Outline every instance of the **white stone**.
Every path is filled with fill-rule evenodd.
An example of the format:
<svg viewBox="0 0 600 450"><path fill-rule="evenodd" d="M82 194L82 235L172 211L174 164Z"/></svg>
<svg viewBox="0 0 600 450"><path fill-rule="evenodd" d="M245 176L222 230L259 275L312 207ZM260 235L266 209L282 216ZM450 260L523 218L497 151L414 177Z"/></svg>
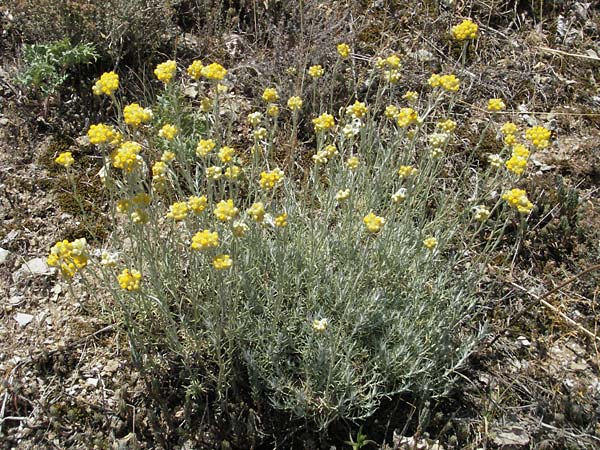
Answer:
<svg viewBox="0 0 600 450"><path fill-rule="evenodd" d="M34 316L29 314L23 313L17 313L14 318L19 324L19 325L23 327L30 323L33 319Z"/></svg>

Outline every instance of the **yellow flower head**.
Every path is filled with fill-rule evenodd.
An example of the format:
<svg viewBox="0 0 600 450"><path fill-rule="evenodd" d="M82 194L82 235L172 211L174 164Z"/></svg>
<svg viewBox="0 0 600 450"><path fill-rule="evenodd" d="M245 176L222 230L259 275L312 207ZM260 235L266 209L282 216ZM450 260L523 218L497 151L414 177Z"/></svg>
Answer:
<svg viewBox="0 0 600 450"><path fill-rule="evenodd" d="M170 162L174 160L176 156L174 152L170 151L164 151L161 156L161 161L165 162L166 163Z"/></svg>
<svg viewBox="0 0 600 450"><path fill-rule="evenodd" d="M313 328L316 332L321 333L325 332L328 326L328 319L324 318L320 318L322 319L314 319L312 325Z"/></svg>
<svg viewBox="0 0 600 450"><path fill-rule="evenodd" d="M200 76L201 78L201 73L204 66L203 65L200 61L196 60L195 59L189 67L188 65L187 71L188 75L195 80L199 80Z"/></svg>
<svg viewBox="0 0 600 450"><path fill-rule="evenodd" d="M279 107L275 104L269 104L267 107L266 111L268 116L271 117L278 117L279 115Z"/></svg>
<svg viewBox="0 0 600 450"><path fill-rule="evenodd" d="M378 233L381 229L385 223L385 218L375 215L372 211L366 216L364 217L363 221L368 231L372 233Z"/></svg>
<svg viewBox="0 0 600 450"><path fill-rule="evenodd" d="M206 209L207 205L207 197L203 195L199 197L197 196L190 196L187 202L189 209L195 214L200 214Z"/></svg>
<svg viewBox="0 0 600 450"><path fill-rule="evenodd" d="M401 77L401 73L399 70L395 69L384 70L383 74L385 81L386 81L392 84L396 84L400 81Z"/></svg>
<svg viewBox="0 0 600 450"><path fill-rule="evenodd" d="M154 163L152 167L152 171L153 177L162 176L166 175L167 171L168 168L166 163L162 161L158 161Z"/></svg>
<svg viewBox="0 0 600 450"><path fill-rule="evenodd" d="M263 93L262 96L263 101L267 103L272 103L276 102L279 98L279 96L276 89L274 88L266 88Z"/></svg>
<svg viewBox="0 0 600 450"><path fill-rule="evenodd" d="M279 185L283 181L284 173L281 169L277 168L268 172L265 171L261 172L260 179L259 183L262 189L269 190L274 188Z"/></svg>
<svg viewBox="0 0 600 450"><path fill-rule="evenodd" d="M331 129L335 126L335 121L333 116L327 113L323 113L318 117L312 120L314 127L315 132L322 132L327 131Z"/></svg>
<svg viewBox="0 0 600 450"><path fill-rule="evenodd" d="M368 111L368 109L365 104L365 103L357 101L352 105L347 107L346 112L349 115L356 119L359 119L366 115Z"/></svg>
<svg viewBox="0 0 600 450"><path fill-rule="evenodd" d="M100 144L110 142L115 138L116 132L113 127L103 124L94 124L96 125L91 125L87 133L91 144Z"/></svg>
<svg viewBox="0 0 600 450"><path fill-rule="evenodd" d="M171 205L169 211L166 216L167 218L171 218L176 221L180 221L186 218L188 213L189 209L187 202L176 202Z"/></svg>
<svg viewBox="0 0 600 450"><path fill-rule="evenodd" d="M248 215L254 220L259 223L262 223L264 219L265 213L265 211L264 206L262 202L255 202L247 211Z"/></svg>
<svg viewBox="0 0 600 450"><path fill-rule="evenodd" d="M89 259L87 248L87 243L85 238L81 238L70 242L67 240L59 241L53 246L47 259L48 266L52 267L56 267L60 269L62 274L65 278L70 279L74 276L76 272L86 267Z"/></svg>
<svg viewBox="0 0 600 450"><path fill-rule="evenodd" d="M134 103L125 106L123 110L124 121L128 125L135 127L139 126L141 124L149 122L152 119L153 115L152 111L148 108L142 108L138 103Z"/></svg>
<svg viewBox="0 0 600 450"><path fill-rule="evenodd" d="M324 70L322 66L320 65L312 65L308 70L308 74L314 79L321 78L324 74Z"/></svg>
<svg viewBox="0 0 600 450"><path fill-rule="evenodd" d="M99 95L104 94L110 96L118 89L119 85L119 75L112 71L111 72L107 72L101 75L100 79L96 82L92 89L94 95Z"/></svg>
<svg viewBox="0 0 600 450"><path fill-rule="evenodd" d="M469 39L474 39L477 37L478 27L471 19L465 19L459 24L453 27L452 28L452 34L454 38L458 41L463 41Z"/></svg>
<svg viewBox="0 0 600 450"><path fill-rule="evenodd" d="M169 124L165 124L159 131L159 136L165 139L170 141L174 139L178 133L178 128L173 125Z"/></svg>
<svg viewBox="0 0 600 450"><path fill-rule="evenodd" d="M176 72L176 62L172 60L168 60L168 61L158 64L154 71L155 76L161 81L166 84L170 82L174 76Z"/></svg>
<svg viewBox="0 0 600 450"><path fill-rule="evenodd" d="M323 150L328 158L332 158L337 155L338 155L338 151L335 145L333 144L328 144Z"/></svg>
<svg viewBox="0 0 600 450"><path fill-rule="evenodd" d="M230 256L225 254L223 254L216 256L213 260L213 267L217 270L224 270L228 269L232 267L233 262Z"/></svg>
<svg viewBox="0 0 600 450"><path fill-rule="evenodd" d="M216 144L214 140L212 139L201 139L197 145L196 151L196 155L200 157L205 157L215 148Z"/></svg>
<svg viewBox="0 0 600 450"><path fill-rule="evenodd" d="M506 161L505 165L507 169L511 172L515 173L517 175L521 175L524 171L527 165L527 158L516 155L513 154L510 159Z"/></svg>
<svg viewBox="0 0 600 450"><path fill-rule="evenodd" d="M408 91L403 95L403 99L407 100L410 103L415 103L418 99L418 93L415 91Z"/></svg>
<svg viewBox="0 0 600 450"><path fill-rule="evenodd" d="M259 111L251 113L247 116L248 123L254 127L258 126L261 122L262 118L262 115Z"/></svg>
<svg viewBox="0 0 600 450"><path fill-rule="evenodd" d="M457 92L460 87L460 82L456 76L452 74L442 75L437 74L433 74L428 81L429 85L433 87L441 87L445 90L451 92Z"/></svg>
<svg viewBox="0 0 600 450"><path fill-rule="evenodd" d="M218 232L212 232L206 229L196 233L192 238L191 248L195 250L205 250L211 248L215 248L219 246L219 241Z"/></svg>
<svg viewBox="0 0 600 450"><path fill-rule="evenodd" d="M232 198L227 200L223 200L218 203L214 211L214 214L219 221L226 222L230 221L237 216L239 212L238 208L235 207Z"/></svg>
<svg viewBox="0 0 600 450"><path fill-rule="evenodd" d="M235 151L232 147L226 146L222 146L218 153L218 156L222 163L228 163L232 161L234 156L235 156Z"/></svg>
<svg viewBox="0 0 600 450"><path fill-rule="evenodd" d="M268 132L267 132L266 128L262 127L257 127L252 133L253 138L256 140L264 140L267 136Z"/></svg>
<svg viewBox="0 0 600 450"><path fill-rule="evenodd" d="M349 57L351 49L350 48L346 43L339 43L336 48L338 53L341 58L345 59Z"/></svg>
<svg viewBox="0 0 600 450"><path fill-rule="evenodd" d="M541 149L545 148L549 146L549 140L551 136L551 131L541 126L534 126L526 131L526 137L537 149Z"/></svg>
<svg viewBox="0 0 600 450"><path fill-rule="evenodd" d="M397 107L394 105L387 105L384 114L386 118L391 120L395 119L399 111Z"/></svg>
<svg viewBox="0 0 600 450"><path fill-rule="evenodd" d="M288 108L293 111L296 111L301 109L302 108L303 102L301 98L297 96L293 96L288 99L287 104Z"/></svg>
<svg viewBox="0 0 600 450"><path fill-rule="evenodd" d="M526 191L518 188L514 188L506 192L502 195L502 199L508 203L510 207L517 209L518 212L522 214L527 214L533 209L533 205L528 199Z"/></svg>
<svg viewBox="0 0 600 450"><path fill-rule="evenodd" d="M328 161L327 152L323 150L321 150L312 156L313 161L317 164L326 164Z"/></svg>
<svg viewBox="0 0 600 450"><path fill-rule="evenodd" d="M217 63L211 63L210 65L206 66L201 69L201 75L206 78L210 80L222 80L227 75L227 71L224 67Z"/></svg>
<svg viewBox="0 0 600 450"><path fill-rule="evenodd" d="M244 222L237 221L232 224L231 230L232 229L233 237L242 237L245 235L249 228Z"/></svg>
<svg viewBox="0 0 600 450"><path fill-rule="evenodd" d="M506 106L504 102L501 98L493 98L488 100L488 105L487 107L488 111L495 112L505 110Z"/></svg>
<svg viewBox="0 0 600 450"><path fill-rule="evenodd" d="M287 213L283 213L274 218L274 225L277 227L285 227L288 225L287 218L288 220L288 215Z"/></svg>
<svg viewBox="0 0 600 450"><path fill-rule="evenodd" d="M417 122L418 116L415 110L411 108L401 108L398 112L396 116L396 122L399 127L405 128Z"/></svg>
<svg viewBox="0 0 600 450"><path fill-rule="evenodd" d="M350 190L348 189L344 189L346 190L340 190L336 193L335 198L338 202L342 202L346 200L350 197Z"/></svg>
<svg viewBox="0 0 600 450"><path fill-rule="evenodd" d="M126 141L114 152L113 165L115 168L119 168L128 173L132 173L133 169L140 165L142 160L139 154L142 148L140 144L132 141Z"/></svg>
<svg viewBox="0 0 600 450"><path fill-rule="evenodd" d="M505 136L510 135L514 135L518 130L518 129L517 125L511 122L505 122L501 128L501 131Z"/></svg>
<svg viewBox="0 0 600 450"><path fill-rule="evenodd" d="M400 177L405 178L418 173L418 169L413 167L414 166L404 166L404 165L399 168L398 173Z"/></svg>
<svg viewBox="0 0 600 450"><path fill-rule="evenodd" d="M480 222L484 222L489 218L490 214L491 214L489 209L484 205L478 205L473 208L473 215L475 220Z"/></svg>
<svg viewBox="0 0 600 450"><path fill-rule="evenodd" d="M448 120L438 122L435 126L441 129L445 132L447 133L451 133L456 130L457 124L457 123L451 119L446 119Z"/></svg>
<svg viewBox="0 0 600 450"><path fill-rule="evenodd" d="M360 161L358 157L352 156L354 157L349 157L346 161L346 166L349 170L353 170L357 169L360 163Z"/></svg>
<svg viewBox="0 0 600 450"><path fill-rule="evenodd" d="M140 288L140 284L142 276L140 272L134 269L124 269L118 277L118 281L120 286L123 290L134 291L138 291Z"/></svg>
<svg viewBox="0 0 600 450"><path fill-rule="evenodd" d="M75 161L73 157L71 152L64 152L59 154L57 158L55 160L56 163L63 166L67 168L73 165Z"/></svg>
<svg viewBox="0 0 600 450"><path fill-rule="evenodd" d="M436 246L437 248L438 243L437 239L434 237L429 237L423 240L423 246L430 250L433 250Z"/></svg>
<svg viewBox="0 0 600 450"><path fill-rule="evenodd" d="M501 156L497 154L490 154L492 155L488 155L488 160L490 164L493 168L501 168L504 162Z"/></svg>
<svg viewBox="0 0 600 450"><path fill-rule="evenodd" d="M224 176L230 179L236 179L240 177L241 171L240 167L238 166L233 165L226 168L224 172Z"/></svg>
<svg viewBox="0 0 600 450"><path fill-rule="evenodd" d="M223 174L222 169L221 167L217 166L211 166L206 168L206 174L207 178L215 181L221 178L222 174Z"/></svg>

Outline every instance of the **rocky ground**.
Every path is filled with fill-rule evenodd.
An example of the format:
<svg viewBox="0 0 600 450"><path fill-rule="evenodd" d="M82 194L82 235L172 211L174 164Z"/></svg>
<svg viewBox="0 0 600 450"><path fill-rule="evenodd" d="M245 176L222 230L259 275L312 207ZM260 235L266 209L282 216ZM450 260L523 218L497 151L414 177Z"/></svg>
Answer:
<svg viewBox="0 0 600 450"><path fill-rule="evenodd" d="M600 90L596 80L600 75L600 12L597 4L573 2L544 21L536 21L525 13L517 16L523 23L502 28L482 25L489 46L480 62L469 68L481 94L493 84L494 74L508 87L522 123L536 117L553 130L552 147L534 155L534 170L528 180L541 212L511 270L489 269L498 288L485 311L489 332L463 374L463 382L451 396L432 406L427 434L410 441L399 433L387 442L389 448L433 448L434 439L444 448L482 448L525 449L600 448L600 404L598 308L600 270L582 273L600 263ZM69 183L52 165L53 157L69 148L89 160L76 182L87 189L88 201L98 196L97 162L79 137L86 132L82 125L66 135L46 114L42 106L26 99L14 79L14 62L6 58L0 71L0 337L0 447L24 449L45 448L155 448L161 441L156 425L160 423L141 377L130 365L127 341L111 313L110 299L78 284L67 285L44 261L55 241L77 233L83 220L100 223L97 246L102 244L102 210L90 206L84 217L66 199ZM178 448L225 448L208 425L194 441L169 443ZM421 35L420 45L436 59L436 48ZM534 91L522 87L525 78L536 86Z"/></svg>

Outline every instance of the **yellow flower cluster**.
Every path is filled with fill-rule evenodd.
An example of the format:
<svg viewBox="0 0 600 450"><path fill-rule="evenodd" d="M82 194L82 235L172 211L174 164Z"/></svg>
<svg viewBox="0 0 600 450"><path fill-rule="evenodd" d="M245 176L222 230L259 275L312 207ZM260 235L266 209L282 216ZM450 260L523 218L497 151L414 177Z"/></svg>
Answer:
<svg viewBox="0 0 600 450"><path fill-rule="evenodd" d="M403 96L402 98L406 100L410 103L415 103L418 99L418 93L415 91L407 91Z"/></svg>
<svg viewBox="0 0 600 450"><path fill-rule="evenodd" d="M320 318L322 319L314 319L312 323L312 326L315 331L319 333L322 333L326 331L328 326L328 319L324 318Z"/></svg>
<svg viewBox="0 0 600 450"><path fill-rule="evenodd" d="M156 161L152 167L152 176L153 174L152 182L156 189L160 191L164 190L166 182L166 178L168 167L165 161Z"/></svg>
<svg viewBox="0 0 600 450"><path fill-rule="evenodd" d="M158 64L154 71L154 73L158 80L159 80L166 84L172 80L175 75L177 67L176 62L172 60L168 60L168 61Z"/></svg>
<svg viewBox="0 0 600 450"><path fill-rule="evenodd" d="M232 231L234 237L242 237L245 235L249 228L244 222L237 221L233 223L231 227Z"/></svg>
<svg viewBox="0 0 600 450"><path fill-rule="evenodd" d="M360 163L360 161L358 157L354 156L350 157L346 160L346 166L349 170L353 170L357 169Z"/></svg>
<svg viewBox="0 0 600 450"><path fill-rule="evenodd" d="M394 105L387 105L385 109L384 114L387 119L393 120L395 119L397 115L399 110L397 109L399 108Z"/></svg>
<svg viewBox="0 0 600 450"><path fill-rule="evenodd" d="M211 166L206 168L206 174L207 178L212 180L215 181L221 178L222 174L222 168L218 166Z"/></svg>
<svg viewBox="0 0 600 450"><path fill-rule="evenodd" d="M188 66L187 71L188 75L195 80L199 80L202 74L203 65L200 60L195 60Z"/></svg>
<svg viewBox="0 0 600 450"><path fill-rule="evenodd" d="M303 105L303 102L301 98L297 96L293 96L288 99L287 104L288 108L293 111L296 111L301 109Z"/></svg>
<svg viewBox="0 0 600 450"><path fill-rule="evenodd" d="M356 102L352 105L347 107L346 110L346 114L347 114L356 119L360 119L367 114L368 110L367 106L363 102L355 101Z"/></svg>
<svg viewBox="0 0 600 450"><path fill-rule="evenodd" d="M260 179L259 183L262 189L269 190L274 188L279 185L282 181L285 173L281 169L277 168L269 172L265 171L261 172Z"/></svg>
<svg viewBox="0 0 600 450"><path fill-rule="evenodd" d="M212 232L206 229L196 233L192 238L191 248L195 250L205 250L210 248L214 248L218 247L219 241L218 231Z"/></svg>
<svg viewBox="0 0 600 450"><path fill-rule="evenodd" d="M196 151L196 155L200 157L205 157L215 148L216 144L214 140L212 139L201 139L197 145Z"/></svg>
<svg viewBox="0 0 600 450"><path fill-rule="evenodd" d="M251 126L256 127L260 124L262 119L262 115L261 113L257 111L257 112L250 113L247 117L248 122Z"/></svg>
<svg viewBox="0 0 600 450"><path fill-rule="evenodd" d="M446 119L448 120L438 122L435 127L441 128L444 132L449 133L450 133L454 132L457 126L457 123L451 119Z"/></svg>
<svg viewBox="0 0 600 450"><path fill-rule="evenodd" d="M405 178L418 173L418 169L412 166L406 166L404 165L400 167L398 171L398 175L403 178Z"/></svg>
<svg viewBox="0 0 600 450"><path fill-rule="evenodd" d="M128 125L135 127L139 126L140 124L147 123L152 119L153 115L151 109L147 108L142 108L138 103L134 103L125 106L123 110L124 121Z"/></svg>
<svg viewBox="0 0 600 450"><path fill-rule="evenodd" d="M363 221L368 231L372 233L378 233L381 229L385 223L385 219L382 217L376 215L372 212L368 213L363 219Z"/></svg>
<svg viewBox="0 0 600 450"><path fill-rule="evenodd" d="M396 122L399 127L405 128L417 122L418 116L415 110L411 108L401 108L398 112L396 116Z"/></svg>
<svg viewBox="0 0 600 450"><path fill-rule="evenodd" d="M73 157L71 152L64 152L59 154L57 158L55 160L56 163L63 166L67 168L73 165L75 161Z"/></svg>
<svg viewBox="0 0 600 450"><path fill-rule="evenodd" d="M178 130L176 126L169 124L165 124L159 131L159 136L165 139L170 141L174 139L177 135L178 134Z"/></svg>
<svg viewBox="0 0 600 450"><path fill-rule="evenodd" d="M537 148L541 149L545 148L549 146L549 141L551 134L550 130L546 129L545 127L539 126L534 126L526 131L525 137Z"/></svg>
<svg viewBox="0 0 600 450"><path fill-rule="evenodd" d="M98 96L102 94L112 96L119 86L119 76L113 71L107 72L101 75L100 79L95 83L92 89L93 94Z"/></svg>
<svg viewBox="0 0 600 450"><path fill-rule="evenodd" d="M123 290L132 291L138 291L140 288L140 284L142 277L141 273L137 270L133 269L124 269L118 276L118 281L120 286Z"/></svg>
<svg viewBox="0 0 600 450"><path fill-rule="evenodd" d="M189 210L188 203L184 201L180 202L176 202L169 206L169 211L166 215L167 219L168 218L174 219L176 221L180 221L186 218Z"/></svg>
<svg viewBox="0 0 600 450"><path fill-rule="evenodd" d="M76 272L86 267L89 258L88 256L86 238L81 238L70 242L67 240L59 241L53 246L47 259L48 266L52 267L56 267L60 269L62 274L65 278L70 279L74 276Z"/></svg>
<svg viewBox="0 0 600 450"><path fill-rule="evenodd" d="M124 214L129 213L130 217L134 223L142 224L147 222L148 218L145 208L151 203L151 199L150 195L144 192L141 192L129 198L121 199L117 201L117 212Z"/></svg>
<svg viewBox="0 0 600 450"><path fill-rule="evenodd" d="M224 172L225 177L229 178L230 179L237 179L241 173L241 170L239 166L237 166L233 165L226 168Z"/></svg>
<svg viewBox="0 0 600 450"><path fill-rule="evenodd" d="M221 65L217 63L211 63L210 65L206 66L201 69L201 75L206 78L210 80L223 80L227 73L227 70Z"/></svg>
<svg viewBox="0 0 600 450"><path fill-rule="evenodd" d="M308 73L312 78L316 79L322 77L324 74L324 70L322 66L320 65L313 65L308 69Z"/></svg>
<svg viewBox="0 0 600 450"><path fill-rule="evenodd" d="M203 212L206 208L208 203L207 198L205 195L199 197L197 196L190 196L187 203L190 210L195 214L199 214Z"/></svg>
<svg viewBox="0 0 600 450"><path fill-rule="evenodd" d="M89 129L87 134L91 144L101 144L109 142L114 145L118 144L121 137L120 133L119 133L112 127L101 123L99 124L91 125Z"/></svg>
<svg viewBox="0 0 600 450"><path fill-rule="evenodd" d="M142 159L139 154L142 148L140 144L132 141L125 141L113 154L113 165L115 168L119 168L128 173L132 173L133 169L141 164Z"/></svg>
<svg viewBox="0 0 600 450"><path fill-rule="evenodd" d="M514 188L507 192L502 195L502 199L506 201L511 207L517 209L519 213L526 214L530 212L533 208L533 205L528 198L525 190Z"/></svg>
<svg viewBox="0 0 600 450"><path fill-rule="evenodd" d="M218 156L222 163L228 163L232 161L235 155L235 149L231 147L227 146L224 146L219 149Z"/></svg>
<svg viewBox="0 0 600 450"><path fill-rule="evenodd" d="M288 215L287 213L283 213L274 218L274 225L281 228L285 227L288 225L287 218L288 220Z"/></svg>
<svg viewBox="0 0 600 450"><path fill-rule="evenodd" d="M487 107L488 111L495 112L505 110L506 106L504 102L501 98L493 98L488 100L488 105Z"/></svg>
<svg viewBox="0 0 600 450"><path fill-rule="evenodd" d="M265 210L264 205L262 202L255 202L247 211L248 215L255 221L259 223L262 223L264 219L265 214Z"/></svg>
<svg viewBox="0 0 600 450"><path fill-rule="evenodd" d="M237 216L239 212L238 208L235 207L232 198L227 200L223 200L218 203L214 211L214 214L219 221L226 222L230 221Z"/></svg>
<svg viewBox="0 0 600 450"><path fill-rule="evenodd" d="M266 111L268 116L271 117L278 117L279 115L279 107L275 104L269 104L267 107Z"/></svg>
<svg viewBox="0 0 600 450"><path fill-rule="evenodd" d="M337 52L341 58L345 59L349 57L351 49L350 48L347 43L341 43L336 46L336 48Z"/></svg>
<svg viewBox="0 0 600 450"><path fill-rule="evenodd" d="M477 37L478 27L471 19L465 19L459 24L453 27L452 28L452 34L455 39L459 41L463 41L469 39L474 39Z"/></svg>
<svg viewBox="0 0 600 450"><path fill-rule="evenodd" d="M228 269L232 267L233 262L230 256L226 254L222 254L217 256L213 259L213 267L217 270L224 270Z"/></svg>
<svg viewBox="0 0 600 450"><path fill-rule="evenodd" d="M405 188L400 188L400 189L393 194L392 194L391 198L394 203L400 203L404 201L407 197L407 189Z"/></svg>
<svg viewBox="0 0 600 450"><path fill-rule="evenodd" d="M327 131L331 129L335 126L335 121L333 116L327 113L323 113L318 117L312 120L314 127L315 132L322 132Z"/></svg>
<svg viewBox="0 0 600 450"><path fill-rule="evenodd" d="M492 167L497 169L502 167L503 162L504 162L501 156L497 154L492 154L488 156L488 160L490 164Z"/></svg>
<svg viewBox="0 0 600 450"><path fill-rule="evenodd" d="M437 247L438 243L437 239L434 237L429 237L423 240L423 244L427 249L432 250Z"/></svg>
<svg viewBox="0 0 600 450"><path fill-rule="evenodd" d="M526 168L529 155L529 151L524 145L520 144L516 144L513 148L511 158L506 161L505 165L508 170L518 175L522 174Z"/></svg>
<svg viewBox="0 0 600 450"><path fill-rule="evenodd" d="M264 140L267 136L268 132L267 132L266 128L262 127L258 127L253 131L252 135L255 140Z"/></svg>
<svg viewBox="0 0 600 450"><path fill-rule="evenodd" d="M484 222L489 218L490 214L490 212L488 208L484 205L478 205L473 208L473 213L475 221Z"/></svg>
<svg viewBox="0 0 600 450"><path fill-rule="evenodd" d="M262 98L266 103L272 103L276 102L279 98L279 96L276 89L274 88L267 88L263 91Z"/></svg>
<svg viewBox="0 0 600 450"><path fill-rule="evenodd" d="M505 135L514 135L518 130L518 129L517 125L511 122L505 122L501 128L501 132Z"/></svg>
<svg viewBox="0 0 600 450"><path fill-rule="evenodd" d="M336 193L335 198L338 202L341 202L347 200L350 196L350 190L348 189L344 189L346 190L340 190Z"/></svg>
<svg viewBox="0 0 600 450"><path fill-rule="evenodd" d="M460 87L460 82L456 76L452 74L441 75L437 74L432 74L427 83L432 87L441 87L445 90L451 92L457 92Z"/></svg>

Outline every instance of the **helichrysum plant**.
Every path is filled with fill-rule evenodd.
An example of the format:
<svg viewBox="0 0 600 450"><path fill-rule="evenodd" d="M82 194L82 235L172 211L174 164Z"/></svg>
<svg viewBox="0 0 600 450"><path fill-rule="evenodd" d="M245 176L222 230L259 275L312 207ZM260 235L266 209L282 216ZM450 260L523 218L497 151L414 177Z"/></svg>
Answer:
<svg viewBox="0 0 600 450"><path fill-rule="evenodd" d="M160 373L165 363L177 366L183 393L190 401L209 392L218 404L245 388L257 404L263 402L323 428L337 420L359 420L375 413L382 399L407 391L419 395L443 394L478 340L477 325L472 323L487 263L508 221L523 221L535 206L519 185L530 151L550 145L550 135L541 127L530 128L522 139L517 126L496 124L496 112L504 107L502 101L491 102L489 126L497 130L499 154L489 155L489 163L475 168L450 149L459 120L453 119L452 106L462 94L459 76L434 73L418 92L390 91L393 85L386 71L401 71L400 59L395 55L377 60L370 76L382 78L378 92L349 100L338 116L325 112L301 119L312 124L311 155L300 173L293 154L283 163L272 135L279 119L266 110L280 101L278 90L268 86L256 101L257 110L243 119L249 132L236 146L230 116L220 114L228 70L219 64L194 61L181 72L172 60L157 66L155 73L164 90L156 104L130 103L112 124L93 124L89 130L90 141L104 154L103 181L112 198L116 230L96 261L82 241L59 241L50 253L49 264L60 268L67 280L75 276L92 277L112 293L129 336L136 363L147 373ZM194 109L184 105L178 73L197 81L201 101ZM304 91L286 100L292 128L298 126ZM116 99L118 86L113 76L101 76L96 90ZM72 155L61 155L56 162L67 167L74 163ZM324 74L321 66L312 66L308 73L316 79ZM341 59L349 56L350 48L342 44L336 48ZM465 26L464 40L473 38L473 29ZM504 143L507 136L515 136L511 144Z"/></svg>

